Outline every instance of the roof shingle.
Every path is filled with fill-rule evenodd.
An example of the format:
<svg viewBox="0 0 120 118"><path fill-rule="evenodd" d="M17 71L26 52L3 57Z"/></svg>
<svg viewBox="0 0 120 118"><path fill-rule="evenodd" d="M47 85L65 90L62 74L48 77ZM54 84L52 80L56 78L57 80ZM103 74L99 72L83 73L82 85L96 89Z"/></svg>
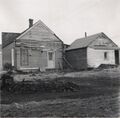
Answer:
<svg viewBox="0 0 120 118"><path fill-rule="evenodd" d="M6 32L2 32L2 48L3 48L14 41L20 34L21 33L12 33Z"/></svg>
<svg viewBox="0 0 120 118"><path fill-rule="evenodd" d="M66 51L68 50L72 50L75 49L88 47L89 45L90 44L95 40L98 38L104 37L105 38L109 38L102 32L100 33L99 33L92 35L86 37L88 38L83 37L85 38L81 38L74 41L70 46L70 47L67 48Z"/></svg>
<svg viewBox="0 0 120 118"><path fill-rule="evenodd" d="M15 39L18 39L30 30L37 24L39 23L39 25L40 23L42 28L44 26L52 35L52 37L56 37L54 38L61 40L59 41L63 41L51 30L40 20L34 24L33 25L33 26L28 28L22 32L20 33L14 33L6 32L2 32L2 48L6 47L8 45L13 42L14 42Z"/></svg>

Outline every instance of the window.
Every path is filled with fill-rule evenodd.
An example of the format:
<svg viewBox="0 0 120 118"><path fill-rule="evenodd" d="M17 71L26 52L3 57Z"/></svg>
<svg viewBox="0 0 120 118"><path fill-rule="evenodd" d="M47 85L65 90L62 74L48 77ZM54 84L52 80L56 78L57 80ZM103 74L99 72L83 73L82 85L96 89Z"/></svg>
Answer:
<svg viewBox="0 0 120 118"><path fill-rule="evenodd" d="M28 64L28 49L23 48L25 49L21 49L21 66L27 66Z"/></svg>
<svg viewBox="0 0 120 118"><path fill-rule="evenodd" d="M108 58L108 52L104 52L104 60L107 60Z"/></svg>
<svg viewBox="0 0 120 118"><path fill-rule="evenodd" d="M49 60L53 60L53 52L49 52L48 54L49 56Z"/></svg>

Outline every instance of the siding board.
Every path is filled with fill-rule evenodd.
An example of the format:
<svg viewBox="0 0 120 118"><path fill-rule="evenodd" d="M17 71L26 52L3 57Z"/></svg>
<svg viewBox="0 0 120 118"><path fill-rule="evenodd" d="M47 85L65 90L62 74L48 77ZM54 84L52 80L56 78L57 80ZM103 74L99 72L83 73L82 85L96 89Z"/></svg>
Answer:
<svg viewBox="0 0 120 118"><path fill-rule="evenodd" d="M4 65L6 63L12 64L11 57L11 49L14 48L14 42L10 44L9 45L2 49L2 61L3 59L2 64Z"/></svg>
<svg viewBox="0 0 120 118"><path fill-rule="evenodd" d="M41 40L48 41L59 41L59 39L53 34L49 31L49 29L44 26L43 23L38 23L38 24L33 27L35 28L33 28L20 38L21 39L27 39L32 40L43 41Z"/></svg>
<svg viewBox="0 0 120 118"><path fill-rule="evenodd" d="M74 50L68 51L66 51L66 58L67 60L72 66L75 70L86 69L87 67L87 52L86 48L83 48Z"/></svg>
<svg viewBox="0 0 120 118"><path fill-rule="evenodd" d="M87 50L87 58L89 67L95 67L95 68L99 66L101 64L115 64L115 59L114 50L98 50L91 48L88 47ZM105 60L104 57L104 52L107 52L108 54L108 59Z"/></svg>
<svg viewBox="0 0 120 118"><path fill-rule="evenodd" d="M9 45L3 49L3 60L4 60L3 64L7 62L10 63L11 63L11 52L10 52L13 47L15 48L15 65L17 69L24 68L34 68L39 67L37 68L42 68L42 70L46 70L44 69L47 68L48 64L47 59L47 51L54 51L55 53L55 69L60 69L62 64L62 59L63 43L54 33L41 22L38 22L30 28L25 31L19 35L16 39L16 45L13 45L13 43ZM23 65L20 63L22 58L21 57L21 48L25 48L28 49L28 60L29 64L27 65Z"/></svg>
<svg viewBox="0 0 120 118"><path fill-rule="evenodd" d="M0 71L2 68L2 46L0 44Z"/></svg>

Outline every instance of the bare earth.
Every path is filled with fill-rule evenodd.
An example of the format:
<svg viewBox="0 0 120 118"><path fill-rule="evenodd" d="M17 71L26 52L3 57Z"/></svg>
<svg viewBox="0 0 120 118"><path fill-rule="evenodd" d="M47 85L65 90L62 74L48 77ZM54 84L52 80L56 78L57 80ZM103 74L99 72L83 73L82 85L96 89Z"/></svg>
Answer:
<svg viewBox="0 0 120 118"><path fill-rule="evenodd" d="M118 67L117 69L113 69L97 71L96 70L88 71L77 72L65 73L55 73L39 74L41 73L34 75L16 75L15 78L16 81L22 81L23 78L34 81L37 79L43 79L55 81L53 80L57 78L61 80L62 81L68 81L73 82L79 84L82 88L78 91L74 92L68 91L70 92L55 92L43 93L39 92L31 94L18 94L1 92L1 116L6 117L45 117L49 116L54 117L61 117L65 116L72 117L118 117L119 115L119 105L120 99L119 95L120 77L120 70Z"/></svg>

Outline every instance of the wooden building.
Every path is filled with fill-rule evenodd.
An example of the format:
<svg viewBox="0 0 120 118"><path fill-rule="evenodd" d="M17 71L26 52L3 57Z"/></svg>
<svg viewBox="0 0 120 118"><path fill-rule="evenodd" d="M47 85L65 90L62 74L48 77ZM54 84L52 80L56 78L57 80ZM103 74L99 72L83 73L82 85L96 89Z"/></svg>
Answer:
<svg viewBox="0 0 120 118"><path fill-rule="evenodd" d="M17 69L20 70L28 69L26 70L36 69L40 69L40 71L45 71L48 69L62 69L62 64L63 62L62 58L63 50L63 43L53 31L52 31L40 20L34 24L32 19L29 19L29 28L22 32L23 33L18 33L2 32L2 49L3 55L2 57L3 61L3 65L7 63L9 63Z"/></svg>
<svg viewBox="0 0 120 118"><path fill-rule="evenodd" d="M0 44L0 71L2 68L2 46Z"/></svg>
<svg viewBox="0 0 120 118"><path fill-rule="evenodd" d="M117 45L107 36L103 33L99 33L89 36L85 35L85 37L80 39L75 40L66 50L66 58L69 63L71 66L72 67L77 70L89 68L95 68L101 65L102 64L109 64L118 65L120 64L119 53L119 49Z"/></svg>

